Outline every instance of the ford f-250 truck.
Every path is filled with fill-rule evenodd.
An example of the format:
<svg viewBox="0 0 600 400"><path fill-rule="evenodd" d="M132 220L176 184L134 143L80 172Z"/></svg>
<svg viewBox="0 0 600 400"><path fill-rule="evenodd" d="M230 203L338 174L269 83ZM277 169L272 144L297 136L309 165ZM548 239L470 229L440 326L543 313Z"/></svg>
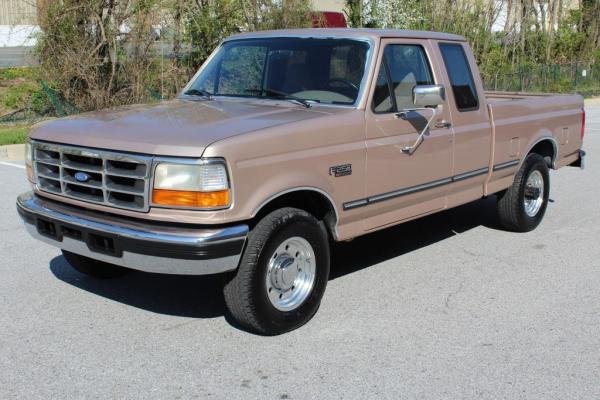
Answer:
<svg viewBox="0 0 600 400"><path fill-rule="evenodd" d="M449 34L395 30L309 29L246 33L229 37L217 48L175 100L83 114L44 123L32 129L26 152L27 173L34 190L18 197L17 208L32 236L62 249L65 259L78 271L96 277L113 277L132 269L165 274L225 274L224 295L230 314L249 330L264 334L279 334L304 324L316 313L328 282L331 243L353 238L496 193L500 223L511 231L533 230L544 217L550 189L549 170L569 165L584 166L582 146L585 116L581 96L485 92L471 51L464 37Z"/></svg>

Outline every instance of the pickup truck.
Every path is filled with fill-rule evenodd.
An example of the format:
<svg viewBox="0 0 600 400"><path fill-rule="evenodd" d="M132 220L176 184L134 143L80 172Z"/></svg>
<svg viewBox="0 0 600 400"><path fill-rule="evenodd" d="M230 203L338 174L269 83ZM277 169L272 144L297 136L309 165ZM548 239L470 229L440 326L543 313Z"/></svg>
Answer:
<svg viewBox="0 0 600 400"><path fill-rule="evenodd" d="M583 165L584 110L582 96L485 92L470 47L462 36L432 32L360 29L303 29L243 33L227 38L215 50L176 99L148 105L138 105L87 113L42 123L32 130L26 148L26 171L33 190L18 196L17 207L28 231L38 239L61 249L66 260L79 272L98 278L116 277L132 269L163 274L223 274L223 293L229 313L247 330L272 336L297 328L311 319L318 309L328 281L331 245L494 194L497 198L499 221L506 229L519 232L534 230L545 214L550 190L549 169Z"/></svg>

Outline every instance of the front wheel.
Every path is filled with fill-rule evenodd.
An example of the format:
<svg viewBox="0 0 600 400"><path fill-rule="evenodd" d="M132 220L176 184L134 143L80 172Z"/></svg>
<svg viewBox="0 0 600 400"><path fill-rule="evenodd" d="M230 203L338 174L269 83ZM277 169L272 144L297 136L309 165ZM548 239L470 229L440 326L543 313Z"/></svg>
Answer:
<svg viewBox="0 0 600 400"><path fill-rule="evenodd" d="M545 213L548 201L550 184L549 179L549 171L546 161L539 154L530 154L526 158L516 175L513 184L503 193L498 195L498 213L501 225L510 230L521 232L525 232L530 231L536 228L542 220Z"/></svg>
<svg viewBox="0 0 600 400"><path fill-rule="evenodd" d="M328 236L323 223L310 214L302 210L293 208L282 208L267 215L252 229L238 271L230 276L224 287L224 295L227 306L232 316L242 325L260 334L271 335L279 334L295 329L304 324L316 313L327 284L330 265L330 258Z"/></svg>

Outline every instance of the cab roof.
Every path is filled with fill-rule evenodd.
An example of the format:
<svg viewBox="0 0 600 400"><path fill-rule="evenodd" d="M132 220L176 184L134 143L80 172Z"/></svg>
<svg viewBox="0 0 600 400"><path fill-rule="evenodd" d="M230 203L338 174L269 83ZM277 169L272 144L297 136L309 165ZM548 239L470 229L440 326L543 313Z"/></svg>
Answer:
<svg viewBox="0 0 600 400"><path fill-rule="evenodd" d="M422 31L391 29L348 28L309 28L307 29L290 29L259 31L240 33L231 36L225 40L252 38L287 37L309 37L332 38L369 39L375 40L387 38L435 39L433 40L460 41L467 41L464 37L459 35L428 31Z"/></svg>

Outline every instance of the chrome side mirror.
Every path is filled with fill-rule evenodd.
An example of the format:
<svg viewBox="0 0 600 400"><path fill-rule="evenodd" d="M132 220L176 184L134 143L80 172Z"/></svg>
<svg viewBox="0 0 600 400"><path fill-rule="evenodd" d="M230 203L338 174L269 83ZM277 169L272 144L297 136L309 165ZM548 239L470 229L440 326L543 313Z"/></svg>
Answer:
<svg viewBox="0 0 600 400"><path fill-rule="evenodd" d="M445 100L445 87L442 85L418 85L413 88L413 101L416 107L422 107L437 106L442 104Z"/></svg>

